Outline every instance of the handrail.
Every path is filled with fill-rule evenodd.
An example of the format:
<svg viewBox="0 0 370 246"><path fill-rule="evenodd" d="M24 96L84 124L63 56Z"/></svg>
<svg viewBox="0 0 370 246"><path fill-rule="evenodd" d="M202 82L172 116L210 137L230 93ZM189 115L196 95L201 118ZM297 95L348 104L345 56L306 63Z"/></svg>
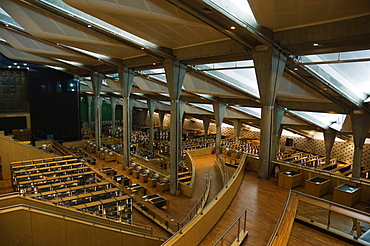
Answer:
<svg viewBox="0 0 370 246"><path fill-rule="evenodd" d="M180 223L181 227L181 228L188 222L194 218L197 214L201 212L201 211L204 207L207 200L208 199L211 185L211 180L209 177L209 173L207 178L205 188L200 198L190 211ZM181 234L181 230L180 228L180 232ZM193 212L194 214L192 217ZM187 221L186 223L184 222ZM195 210L195 213L194 212Z"/></svg>
<svg viewBox="0 0 370 246"><path fill-rule="evenodd" d="M3 211L9 209L20 207L24 207L29 209L30 210L32 209L45 212L49 214L63 216L63 219L68 218L84 222L85 223L89 223L93 225L94 226L98 225L99 227L103 226L106 228L116 229L122 231L126 231L132 233L143 235L145 237L153 237L163 241L166 240L165 238L158 236L141 232L139 232L132 230L119 227L112 225L106 224L99 222L94 221L83 218L77 217L71 215L58 212L50 210L44 208L36 207L31 205L20 203L21 204L17 204L4 207L0 208L0 211Z"/></svg>
<svg viewBox="0 0 370 246"><path fill-rule="evenodd" d="M163 227L165 229L170 230L171 234L175 232L167 226L170 224L175 224L175 229L176 231L180 229L180 222L168 214L154 206L154 205L148 203L143 199L139 196L135 195L132 191L127 189L127 188L113 180L112 178L107 175L88 163L84 163L88 166L99 175L112 184L121 190L125 193L131 196L132 199L137 203L149 209L157 215L161 216L166 222L166 225L160 224L159 225ZM143 212L140 206L135 206L135 208L142 212ZM153 220L157 223L159 222L157 219ZM149 214L145 213L143 214L147 215Z"/></svg>
<svg viewBox="0 0 370 246"><path fill-rule="evenodd" d="M234 226L238 221L238 229L237 238L237 242L240 242L240 235L242 231L246 232L246 224L247 220L246 218L247 214L247 210L245 209L238 217L233 223L222 235L213 245L214 246L218 244L221 240L221 246L223 246L223 240L224 238ZM243 230L240 230L240 221L243 215L244 215L244 217Z"/></svg>
<svg viewBox="0 0 370 246"><path fill-rule="evenodd" d="M334 173L333 173L329 171L314 167L308 167L303 165L290 163L276 160L271 162L277 164L287 166L303 170L306 170L310 172L327 175L327 176L332 177L334 177L349 181L361 184L363 184L363 183L370 186L370 180L365 179L361 178L357 178L349 177L342 175Z"/></svg>
<svg viewBox="0 0 370 246"><path fill-rule="evenodd" d="M293 190L290 190L286 203L284 207L283 213L282 213L278 222L275 227L274 231L267 245L270 246L273 244L275 239L278 234L278 232L283 221L286 213L287 212L287 208L289 203L292 191Z"/></svg>
<svg viewBox="0 0 370 246"><path fill-rule="evenodd" d="M224 160L222 159L220 153L219 155L218 153L216 161L217 160L218 160L220 164L221 175L222 177L223 185L225 185L228 181L230 179L229 174L226 169L226 165Z"/></svg>
<svg viewBox="0 0 370 246"><path fill-rule="evenodd" d="M11 192L13 193L9 193L1 194L0 197L1 198L9 196L19 196L29 198L35 200L44 202L52 204L55 206L64 208L63 207L76 210L85 214L89 214L104 218L113 221L117 222L117 217L111 216L109 216L102 214L90 211L88 211L71 206L63 204L64 203L59 203L49 200L39 197L33 196L30 194L18 192ZM150 226L134 222L133 221L121 220L121 222L123 222L127 224L145 228L148 230L152 231L154 229Z"/></svg>
<svg viewBox="0 0 370 246"><path fill-rule="evenodd" d="M301 192L293 190L290 190L285 207L281 216L268 243L268 246L273 245L274 241L278 235L279 230L285 215L287 211L287 207L291 199L293 194L299 199L297 200L307 203L326 209L330 215L331 211L347 216L351 218L360 220L367 223L370 223L369 213L350 207L318 197L314 196ZM330 224L330 219L326 222L329 224L323 226L328 230L329 228L332 233L336 233L334 229L330 229ZM346 237L349 239L357 241L357 237ZM316 226L319 226L320 223L315 222ZM344 236L344 234L340 232L339 236ZM306 219L309 221L311 219Z"/></svg>

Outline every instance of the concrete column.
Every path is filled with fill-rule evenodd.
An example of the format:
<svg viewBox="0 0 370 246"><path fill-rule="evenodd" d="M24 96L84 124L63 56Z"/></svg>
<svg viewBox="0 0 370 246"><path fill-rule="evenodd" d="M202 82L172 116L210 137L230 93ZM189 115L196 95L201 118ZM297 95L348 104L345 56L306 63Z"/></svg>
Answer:
<svg viewBox="0 0 370 246"><path fill-rule="evenodd" d="M325 164L329 164L330 162L331 157L331 153L336 136L337 135L335 131L328 130L323 132L324 136L325 152Z"/></svg>
<svg viewBox="0 0 370 246"><path fill-rule="evenodd" d="M103 78L102 74L96 73L96 72L91 74L91 78L92 82L94 97L94 102L95 122L95 136L96 150L98 151L101 146L101 140L102 120L102 99L100 96L101 87Z"/></svg>
<svg viewBox="0 0 370 246"><path fill-rule="evenodd" d="M274 120L275 112L275 106L276 94L278 90L280 82L285 65L286 57L277 50L271 47L262 45L263 46L257 46L252 52L257 80L259 87L259 91L262 108L260 129L261 127L261 138L259 158L259 169L258 174L259 178L268 179L271 172L271 163L272 155L271 157L274 136L275 118Z"/></svg>
<svg viewBox="0 0 370 246"><path fill-rule="evenodd" d="M153 118L155 108L156 106L156 101L152 99L147 99L148 109L150 118L149 119L150 132L149 133L150 141L149 145L151 153L152 152L153 152L154 132L154 116Z"/></svg>
<svg viewBox="0 0 370 246"><path fill-rule="evenodd" d="M354 150L353 165L352 177L355 178L360 178L362 153L363 145L368 134L368 133L370 126L370 115L368 114L357 114L351 113L351 117L353 136L355 148Z"/></svg>
<svg viewBox="0 0 370 246"><path fill-rule="evenodd" d="M186 71L186 66L178 61L170 59L165 59L164 65L170 98L171 99L170 112L171 117L170 120L170 186L170 194L174 195L178 193L178 164L180 163L182 151L181 149L182 123L181 125L182 114L180 108L180 94Z"/></svg>
<svg viewBox="0 0 370 246"><path fill-rule="evenodd" d="M226 109L226 105L219 102L214 102L213 104L213 108L215 117L216 125L216 137L215 148L215 152L217 155L221 153L221 128L224 116Z"/></svg>
<svg viewBox="0 0 370 246"><path fill-rule="evenodd" d="M165 114L165 112L164 111L160 111L158 112L159 116L160 130L162 133L163 129L163 122Z"/></svg>
<svg viewBox="0 0 370 246"><path fill-rule="evenodd" d="M88 114L88 128L92 129L93 128L92 121L91 109L92 97L88 95L85 97L87 98Z"/></svg>
<svg viewBox="0 0 370 246"><path fill-rule="evenodd" d="M210 118L208 116L204 115L202 117L204 129L204 133L206 138L208 137L208 134L210 122Z"/></svg>
<svg viewBox="0 0 370 246"><path fill-rule="evenodd" d="M234 128L234 134L236 135L235 138L235 142L238 143L239 143L239 139L241 130L242 123L240 119L235 119L233 120L232 120Z"/></svg>
<svg viewBox="0 0 370 246"><path fill-rule="evenodd" d="M112 128L113 136L115 136L116 126L116 112L117 98L115 97L110 97L111 110L112 116Z"/></svg>
<svg viewBox="0 0 370 246"><path fill-rule="evenodd" d="M122 107L123 105L123 148L124 164L124 168L127 168L130 164L130 153L131 135L131 131L130 108L130 95L132 87L134 75L133 71L128 69L124 67L119 67L118 70L121 91L123 98Z"/></svg>
<svg viewBox="0 0 370 246"><path fill-rule="evenodd" d="M132 138L132 119L134 103L134 99L132 98L131 97L128 101L129 109L128 108L129 113L128 111L128 116L129 120L128 118L129 124L128 122L129 128L129 141L131 144Z"/></svg>
<svg viewBox="0 0 370 246"><path fill-rule="evenodd" d="M274 115L275 113L275 126L273 130L273 141L271 151L271 156L272 160L276 160L276 155L278 148L281 135L283 128L282 130L281 124L284 114L285 110L282 108L277 106L276 105ZM273 171L272 169L269 170Z"/></svg>

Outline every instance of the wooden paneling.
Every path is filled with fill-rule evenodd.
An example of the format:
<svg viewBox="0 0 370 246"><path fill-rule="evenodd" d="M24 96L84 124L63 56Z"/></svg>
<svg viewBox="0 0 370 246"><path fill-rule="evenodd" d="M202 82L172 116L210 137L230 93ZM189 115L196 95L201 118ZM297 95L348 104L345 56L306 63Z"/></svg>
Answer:
<svg viewBox="0 0 370 246"><path fill-rule="evenodd" d="M37 159L52 157L55 155L49 154L41 151L34 147L16 142L8 138L9 137L0 136L0 155L2 159L3 177L5 179L11 179L10 162L17 161Z"/></svg>

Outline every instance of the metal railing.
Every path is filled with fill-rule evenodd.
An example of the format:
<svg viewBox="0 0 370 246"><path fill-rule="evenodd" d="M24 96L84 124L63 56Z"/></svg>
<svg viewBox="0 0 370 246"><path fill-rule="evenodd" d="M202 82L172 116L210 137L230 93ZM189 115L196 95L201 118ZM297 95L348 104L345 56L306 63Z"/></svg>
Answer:
<svg viewBox="0 0 370 246"><path fill-rule="evenodd" d="M224 244L224 239L226 235L228 235L232 228L237 224L237 231L236 242L241 242L244 238L245 237L241 238L239 237L242 235L242 231L245 235L247 232L246 228L247 216L247 210L245 209L233 223L223 234L213 245L214 246L219 245L223 246ZM244 217L244 222L242 222L242 220Z"/></svg>
<svg viewBox="0 0 370 246"><path fill-rule="evenodd" d="M208 179L207 177L205 188L202 194L202 195L198 201L193 207L189 213L185 217L182 221L181 223L180 221L181 229L185 225L200 213L204 207L209 196L211 184L211 181L208 174ZM182 233L181 230L180 228L180 233Z"/></svg>

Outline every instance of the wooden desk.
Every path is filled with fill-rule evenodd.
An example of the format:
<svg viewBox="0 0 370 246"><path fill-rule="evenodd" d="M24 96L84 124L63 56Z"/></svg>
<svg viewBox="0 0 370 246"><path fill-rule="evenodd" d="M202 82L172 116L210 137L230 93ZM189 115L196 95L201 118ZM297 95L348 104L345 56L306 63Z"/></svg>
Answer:
<svg viewBox="0 0 370 246"><path fill-rule="evenodd" d="M304 188L305 193L315 196L320 197L328 193L329 193L330 183L331 181L328 179L318 177L314 177L305 181L305 190Z"/></svg>
<svg viewBox="0 0 370 246"><path fill-rule="evenodd" d="M279 173L278 186L283 188L290 189L294 188L294 187L302 185L303 181L303 174L295 171L287 171L285 172Z"/></svg>
<svg viewBox="0 0 370 246"><path fill-rule="evenodd" d="M128 175L132 175L133 173L133 171L135 167L134 166L130 166L126 168L126 172Z"/></svg>
<svg viewBox="0 0 370 246"><path fill-rule="evenodd" d="M140 182L147 183L148 181L148 175L149 177L148 173L143 172L141 173L140 174Z"/></svg>
<svg viewBox="0 0 370 246"><path fill-rule="evenodd" d="M139 176L142 170L142 169L138 170L133 170L133 176L135 179L139 179Z"/></svg>
<svg viewBox="0 0 370 246"><path fill-rule="evenodd" d="M170 189L170 182L164 182L166 183L160 182L158 182L157 185L157 191L162 192Z"/></svg>
<svg viewBox="0 0 370 246"><path fill-rule="evenodd" d="M345 184L341 184L334 189L333 197L333 201L350 207L359 201L360 197L360 191L361 187L352 186Z"/></svg>
<svg viewBox="0 0 370 246"><path fill-rule="evenodd" d="M156 187L158 179L159 178L149 178L148 181L148 185L150 188L155 187Z"/></svg>

